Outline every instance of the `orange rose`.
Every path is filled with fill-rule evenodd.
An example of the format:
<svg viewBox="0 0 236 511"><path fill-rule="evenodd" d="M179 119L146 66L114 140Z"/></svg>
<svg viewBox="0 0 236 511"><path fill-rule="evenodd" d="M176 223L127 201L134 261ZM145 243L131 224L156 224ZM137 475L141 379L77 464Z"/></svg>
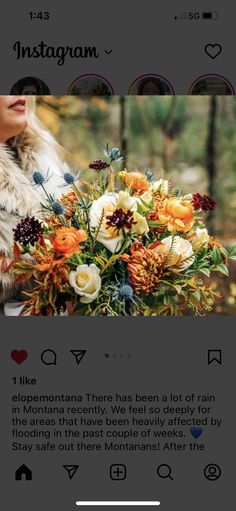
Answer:
<svg viewBox="0 0 236 511"><path fill-rule="evenodd" d="M73 227L68 228L66 227L60 227L56 232L56 237L53 243L53 247L56 252L63 255L69 259L74 253L80 253L80 247L78 247L79 244L87 240L87 233L83 230L77 230Z"/></svg>
<svg viewBox="0 0 236 511"><path fill-rule="evenodd" d="M167 228L170 232L177 231L185 232L189 231L192 227L194 223L194 211L191 202L176 197L172 197L163 201L158 212L159 219L160 223L167 226Z"/></svg>
<svg viewBox="0 0 236 511"><path fill-rule="evenodd" d="M126 185L127 186L138 192L143 192L147 191L150 187L150 183L148 181L146 176L140 172L128 172L125 170L121 172L120 171L119 175L124 181Z"/></svg>

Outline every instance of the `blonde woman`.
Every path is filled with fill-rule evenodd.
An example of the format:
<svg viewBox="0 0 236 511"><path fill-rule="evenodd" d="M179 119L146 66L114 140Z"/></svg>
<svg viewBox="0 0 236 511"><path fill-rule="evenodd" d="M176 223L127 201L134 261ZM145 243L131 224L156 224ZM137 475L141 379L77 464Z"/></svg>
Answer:
<svg viewBox="0 0 236 511"><path fill-rule="evenodd" d="M22 218L35 215L39 216L40 204L46 198L42 196L41 187L32 187L32 174L36 169L45 176L48 169L52 176L47 183L47 191L55 196L63 193L59 185L63 185L63 175L67 168L64 162L63 150L48 131L42 125L35 114L35 98L27 96L0 96L0 306L5 304L5 315L18 315L20 308L6 302L10 299L19 298L19 291L13 286L13 277L2 270L11 261L13 248L13 230Z"/></svg>

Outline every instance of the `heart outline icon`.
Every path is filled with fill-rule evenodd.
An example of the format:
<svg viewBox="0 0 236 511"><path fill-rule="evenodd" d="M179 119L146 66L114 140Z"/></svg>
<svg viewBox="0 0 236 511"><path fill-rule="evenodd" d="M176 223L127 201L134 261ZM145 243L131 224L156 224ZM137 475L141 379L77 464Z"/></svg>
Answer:
<svg viewBox="0 0 236 511"><path fill-rule="evenodd" d="M27 359L28 355L27 351L23 349L21 350L14 349L16 350L12 350L11 354L11 358L18 364L20 364L24 362Z"/></svg>
<svg viewBox="0 0 236 511"><path fill-rule="evenodd" d="M199 427L192 427L190 431L192 436L197 440L202 434L203 432L203 428Z"/></svg>
<svg viewBox="0 0 236 511"><path fill-rule="evenodd" d="M205 53L212 59L214 59L218 57L222 52L222 46L218 43L212 44L208 43L205 47Z"/></svg>

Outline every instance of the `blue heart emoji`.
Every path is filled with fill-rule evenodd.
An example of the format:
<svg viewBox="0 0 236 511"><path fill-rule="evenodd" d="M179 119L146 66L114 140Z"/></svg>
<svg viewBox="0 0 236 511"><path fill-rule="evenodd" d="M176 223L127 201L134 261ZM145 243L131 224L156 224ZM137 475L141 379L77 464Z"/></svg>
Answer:
<svg viewBox="0 0 236 511"><path fill-rule="evenodd" d="M203 429L200 427L192 427L190 431L192 435L195 439L198 439L202 434L203 433Z"/></svg>

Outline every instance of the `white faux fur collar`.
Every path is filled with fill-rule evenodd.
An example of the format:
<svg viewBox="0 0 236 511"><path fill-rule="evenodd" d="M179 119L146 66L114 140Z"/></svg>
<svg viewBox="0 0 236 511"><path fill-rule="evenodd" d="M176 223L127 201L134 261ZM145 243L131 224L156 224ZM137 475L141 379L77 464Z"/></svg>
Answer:
<svg viewBox="0 0 236 511"><path fill-rule="evenodd" d="M18 214L22 216L33 213L40 204L40 195L34 187L33 187L29 177L15 162L11 153L4 145L0 144L0 208L11 214Z"/></svg>
<svg viewBox="0 0 236 511"><path fill-rule="evenodd" d="M29 168L23 171L14 160L14 158L11 152L5 145L0 144L0 208L11 214L16 214L22 216L34 214L41 208L40 203L45 201L46 198L42 190L38 187L34 187L31 179L32 171L38 169L45 175L47 174L48 167L52 176L46 186L48 192L53 195L60 196L63 192L61 186L63 182L63 173L65 172L65 168L58 166L58 161L54 161L51 155L51 165L47 165L47 168L43 169L39 169L34 162L34 155L32 155ZM48 155L42 155L46 166L46 160L49 160Z"/></svg>

